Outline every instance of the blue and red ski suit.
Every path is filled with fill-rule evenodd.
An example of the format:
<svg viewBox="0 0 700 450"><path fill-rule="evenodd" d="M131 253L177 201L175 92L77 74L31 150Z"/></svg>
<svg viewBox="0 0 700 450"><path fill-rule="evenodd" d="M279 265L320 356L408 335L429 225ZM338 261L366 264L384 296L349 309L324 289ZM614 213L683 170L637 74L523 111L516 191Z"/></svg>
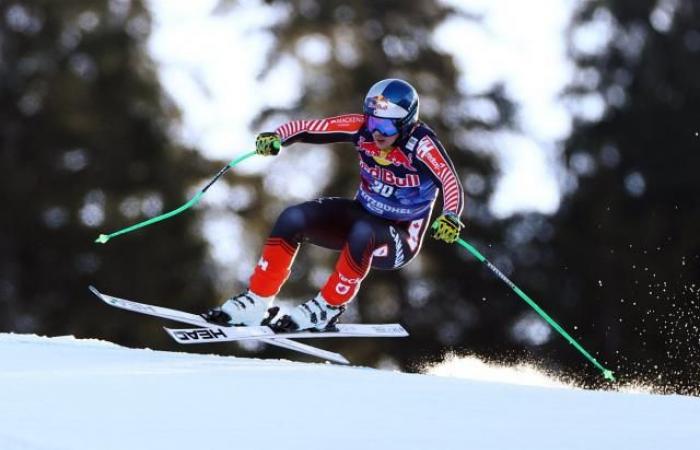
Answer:
<svg viewBox="0 0 700 450"><path fill-rule="evenodd" d="M340 256L334 270L321 290L322 297L331 305L342 305L353 298L370 268L389 270L404 267L420 250L434 204L440 189L443 196L442 212L460 215L463 209L464 197L462 188L452 162L433 131L419 121L406 136L401 136L391 149L382 151L377 147L365 125L365 116L361 114L347 114L329 118L313 120L296 120L284 124L276 130L285 146L298 142L320 144L343 142L352 143L358 152L360 171L360 184L354 199L336 198L323 198L289 207L279 216L263 249L261 258L250 280L250 288L253 293L263 296L276 295L289 275L292 264L302 242L306 242L340 251Z"/></svg>

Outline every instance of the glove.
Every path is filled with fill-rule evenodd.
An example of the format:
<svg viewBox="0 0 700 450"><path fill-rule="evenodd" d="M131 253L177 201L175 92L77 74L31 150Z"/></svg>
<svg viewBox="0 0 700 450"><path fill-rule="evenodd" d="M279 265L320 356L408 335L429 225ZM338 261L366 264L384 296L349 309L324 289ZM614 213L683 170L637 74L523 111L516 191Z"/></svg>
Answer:
<svg viewBox="0 0 700 450"><path fill-rule="evenodd" d="M436 239L444 241L448 243L452 243L456 242L460 235L460 232L464 225L456 214L447 212L441 215L434 221L431 227L431 236Z"/></svg>
<svg viewBox="0 0 700 450"><path fill-rule="evenodd" d="M258 134L256 138L256 153L259 155L269 156L270 155L276 155L279 153L281 146L281 140L280 136L276 133L272 132L263 132Z"/></svg>

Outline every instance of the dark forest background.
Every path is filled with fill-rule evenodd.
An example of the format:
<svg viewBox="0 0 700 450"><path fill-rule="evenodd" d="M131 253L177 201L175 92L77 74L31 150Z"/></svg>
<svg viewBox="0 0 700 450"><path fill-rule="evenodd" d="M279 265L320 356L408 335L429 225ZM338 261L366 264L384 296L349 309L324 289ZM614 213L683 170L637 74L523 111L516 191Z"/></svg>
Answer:
<svg viewBox="0 0 700 450"><path fill-rule="evenodd" d="M453 158L467 193L465 236L624 382L652 384L661 392L696 393L700 372L700 240L698 236L700 184L700 7L695 1L610 0L584 2L571 21L569 43L580 28L602 20L613 35L605 49L590 55L570 45L570 55L578 68L563 97L574 114L573 132L560 146L565 189L560 209L554 215L526 214L499 220L487 208L499 176L497 162L480 149L470 148L469 132L486 136L517 128L517 107L501 84L484 93L457 88L460 75L452 56L431 46L431 32L449 17L463 14L438 1L268 1L290 11L285 20L270 30L277 42L268 57L270 70L283 55L299 59L305 73L299 102L286 110L263 110L251 127L260 131L273 120L316 117L359 111L364 93L379 78L404 77L421 93L421 118L435 129ZM0 2L0 240L0 331L103 338L125 345L175 350L157 321L106 308L86 291L89 283L116 295L197 312L217 304L242 285L221 278L202 233L202 208L102 246L92 243L99 233L114 230L180 206L227 161L208 161L194 148L186 148L172 136L181 115L158 81L157 68L145 48L153 20L144 2L13 0ZM419 260L400 272L372 272L353 306L352 315L365 322L401 321L412 333L409 340L323 342L359 364L379 366L391 363L411 371L442 358L446 352L473 354L495 361L532 361L545 370L592 387L600 384L600 376L569 344L553 333L541 340L542 321L513 293L460 247L427 240ZM251 190L253 201L232 211L246 224L247 233L263 239L272 224L265 211L281 210L285 204L265 190L262 178L233 171L221 181ZM299 257L284 296L302 300L311 295L312 268L332 264L335 254L308 248ZM357 183L356 155L339 147L326 195L352 195ZM325 37L334 49L330 62L321 66L306 63L296 55L298 40L312 34ZM279 357L292 355L271 348L245 349L217 345L200 351ZM599 120L576 115L578 105L592 97L603 101L606 109ZM489 102L499 113L492 119L470 116L465 106L474 101ZM290 158L303 149L294 146L277 158ZM340 46L352 46L354 58L342 57Z"/></svg>

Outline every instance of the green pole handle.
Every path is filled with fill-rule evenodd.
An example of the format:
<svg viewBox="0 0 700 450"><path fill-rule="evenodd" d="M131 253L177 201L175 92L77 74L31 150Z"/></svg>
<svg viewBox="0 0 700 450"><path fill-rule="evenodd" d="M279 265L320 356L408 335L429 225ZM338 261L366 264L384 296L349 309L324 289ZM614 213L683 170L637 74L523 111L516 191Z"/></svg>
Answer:
<svg viewBox="0 0 700 450"><path fill-rule="evenodd" d="M526 294L489 261L473 246L459 237L456 242L465 248L475 257L481 262L485 264L495 275L503 281L522 299L529 305L546 321L597 368L601 371L604 378L610 381L616 381L612 371L604 367L556 322L543 310Z"/></svg>
<svg viewBox="0 0 700 450"><path fill-rule="evenodd" d="M209 188L225 173L230 169L242 161L256 154L257 152L253 151L244 154L233 160L219 171L210 182L191 199L186 203L176 209L158 216L133 225L109 234L100 234L94 243L106 244L111 238L131 232L170 218L190 208L198 203L200 199Z"/></svg>

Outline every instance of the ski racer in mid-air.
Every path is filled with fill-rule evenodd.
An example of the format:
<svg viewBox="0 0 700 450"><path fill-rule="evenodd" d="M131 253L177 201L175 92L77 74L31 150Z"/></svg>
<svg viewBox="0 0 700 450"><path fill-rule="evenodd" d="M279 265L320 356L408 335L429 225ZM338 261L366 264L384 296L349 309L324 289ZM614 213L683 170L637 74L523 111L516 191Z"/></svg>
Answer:
<svg viewBox="0 0 700 450"><path fill-rule="evenodd" d="M431 234L436 239L451 243L456 241L463 226L460 219L464 201L463 190L451 160L433 131L419 119L419 98L415 89L407 82L397 79L385 79L373 85L365 97L363 114L346 114L318 120L296 120L283 124L274 131L260 133L256 139L256 153L263 155L277 155L281 147L298 142L317 144L341 142L352 143L358 152L361 182L354 198L322 198L288 207L280 214L262 250L262 254L249 281L248 289L203 314L209 322L228 325L260 325L266 317L274 299L289 276L291 267L302 243L307 242L341 252L333 271L317 296L278 318L272 318L271 325L277 331L322 330L332 326L345 309L345 305L355 297L362 282L371 268L386 270L399 269L412 260L420 250L438 192L442 192L443 201L441 212L431 227Z"/></svg>

